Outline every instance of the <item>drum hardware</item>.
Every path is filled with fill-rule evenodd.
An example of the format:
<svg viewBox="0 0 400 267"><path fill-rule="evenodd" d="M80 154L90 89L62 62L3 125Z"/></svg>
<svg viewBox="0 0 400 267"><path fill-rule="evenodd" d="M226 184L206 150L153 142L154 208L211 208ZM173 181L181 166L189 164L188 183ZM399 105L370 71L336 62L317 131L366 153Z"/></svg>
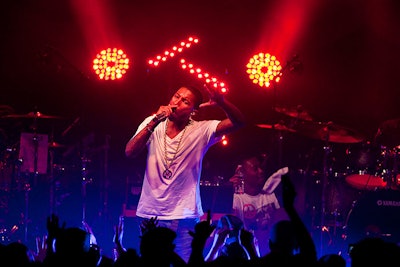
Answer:
<svg viewBox="0 0 400 267"><path fill-rule="evenodd" d="M382 155L387 152L382 152L382 148L376 144L372 142L363 142L355 145L349 149L348 158L348 162L349 170L347 174L345 179L348 184L354 188L360 190L366 191L374 190L387 187L387 183L386 179L385 170L387 164L386 161Z"/></svg>
<svg viewBox="0 0 400 267"><path fill-rule="evenodd" d="M374 142L375 142L389 148L394 148L399 145L400 139L400 118L395 119L386 120L380 124L376 133L374 137Z"/></svg>
<svg viewBox="0 0 400 267"><path fill-rule="evenodd" d="M39 120L58 119L64 119L60 116L48 115L40 112L36 110L25 114L11 114L5 115L0 118L5 119L28 119L33 121L30 127L33 133L32 134L24 133L27 135L26 138L21 137L21 141L27 141L27 143L21 144L20 142L20 146L26 145L31 146L33 145L34 150L33 151L33 169L29 169L30 172L36 174L38 171L43 173L47 173L47 168L41 169L37 169L39 168L38 163L39 157L38 153L41 153L38 150L42 144L42 140L41 139L43 136L39 134L38 128Z"/></svg>
<svg viewBox="0 0 400 267"><path fill-rule="evenodd" d="M398 189L398 180L397 176L399 175L398 166L398 160L400 148L400 118L396 118L394 119L390 119L385 121L380 124L376 133L374 137L375 142L381 145L381 152L383 159L382 168L385 172L384 174L387 183L386 188L393 189L391 188Z"/></svg>
<svg viewBox="0 0 400 267"><path fill-rule="evenodd" d="M277 130L280 131L295 132L297 131L286 126L284 122L282 121L281 121L275 124L257 124L256 126L260 128L267 129Z"/></svg>
<svg viewBox="0 0 400 267"><path fill-rule="evenodd" d="M366 138L352 129L338 125L332 122L328 122L326 123L303 120L298 122L294 128L297 132L311 138L324 141L323 149L322 168L323 166L321 181L321 203L319 211L320 211L320 227L326 226L327 222L327 214L328 205L331 204L328 200L332 200L327 198L328 188L333 181L330 175L333 171L332 166L329 165L329 161L332 151L332 143L348 144L352 144L361 142ZM333 223L334 230L332 231L336 233L336 228L340 226L337 222L339 211L334 209L329 215L333 217L334 225ZM322 252L324 244L323 237L323 232L321 231L320 241L321 250Z"/></svg>
<svg viewBox="0 0 400 267"><path fill-rule="evenodd" d="M16 186L15 181L15 167L18 161L16 159L16 149L12 147L8 148L6 148L1 155L0 164L0 191L7 192L13 191L14 187Z"/></svg>
<svg viewBox="0 0 400 267"><path fill-rule="evenodd" d="M20 173L22 171L27 173L32 172L34 177L33 183L36 187L39 173L47 173L47 165L48 143L48 135L42 134L38 134L38 128L37 119L41 113L32 113L33 123L32 125L33 133L21 133L19 159L21 159ZM27 181L24 185L24 196L25 210L23 215L24 221L23 220L24 228L24 242L28 242L28 224L30 219L29 210L29 193L31 189L31 184ZM39 159L41 160L39 166Z"/></svg>
<svg viewBox="0 0 400 267"><path fill-rule="evenodd" d="M42 181L38 179L46 178L46 193L50 193L50 212L53 213L54 203L54 188L56 182L53 171L54 159L54 150L64 148L65 146L53 140L53 132L49 135L41 133L39 127L40 121L44 121L56 119L62 119L62 117L44 114L38 111L34 111L26 114L11 114L0 117L1 119L24 120L29 121L29 132L21 132L17 144L11 148L6 148L7 155L11 154L15 152L16 156L9 162L7 161L8 167L12 167L12 178L10 178L13 182L15 186L8 186L9 190L16 190L15 194L10 194L9 198L14 201L14 197L17 199L9 205L18 205L18 210L13 211L20 214L18 225L21 233L25 236L19 238L27 243L29 235L28 230L32 221L30 212L36 213L36 209L33 207L35 203L31 203L33 194L36 194L36 186L41 190ZM50 188L47 187L48 180L50 183ZM1 167L6 167L2 163ZM18 200L21 196L21 201Z"/></svg>
<svg viewBox="0 0 400 267"><path fill-rule="evenodd" d="M326 141L326 145L324 145L323 150L324 150L323 159L323 166L321 182L321 187L322 185L321 192L321 196L320 217L320 225L321 227L325 226L325 222L326 206L327 202L326 201L326 196L325 196L328 184L328 177L327 172L328 174L328 168L327 163L329 155L331 151L331 148L328 142L329 141ZM321 231L320 234L320 248L322 252L323 250L324 242L322 241L323 239L323 231Z"/></svg>
<svg viewBox="0 0 400 267"><path fill-rule="evenodd" d="M357 189L362 190L374 190L384 188L388 185L384 178L380 176L378 176L377 172L375 175L370 173L366 171L360 171L356 174L352 174L348 175L345 179L347 183Z"/></svg>
<svg viewBox="0 0 400 267"><path fill-rule="evenodd" d="M54 148L58 147L54 145L57 143L53 141L52 141L50 142L49 143L49 159L50 171L48 179L50 184L49 191L49 205L50 209L49 210L49 214L57 214L57 211L54 209L57 207L55 200L56 180L54 174Z"/></svg>
<svg viewBox="0 0 400 267"><path fill-rule="evenodd" d="M303 120L296 124L295 130L299 133L311 138L324 141L330 143L339 143L348 144L359 143L365 140L364 136L356 131L347 127L339 125L330 121L331 122L318 122Z"/></svg>
<svg viewBox="0 0 400 267"><path fill-rule="evenodd" d="M299 105L295 107L288 107L278 106L273 109L276 111L276 112L284 114L292 118L299 119L299 120L312 121L314 120L312 116L305 110L304 109L302 105Z"/></svg>
<svg viewBox="0 0 400 267"><path fill-rule="evenodd" d="M20 166L22 171L32 173L34 174L34 179L33 184L36 185L39 174L47 174L47 159L49 144L49 140L48 135L39 133L38 128L39 120L57 119L61 119L63 117L44 114L36 110L36 107L35 110L26 114L11 114L2 116L1 118L8 119L28 119L33 121L30 127L32 131L32 133L25 132L21 133L20 144L20 152L19 157L21 160L22 165Z"/></svg>
<svg viewBox="0 0 400 267"><path fill-rule="evenodd" d="M2 116L1 118L8 119L32 119L35 121L38 119L63 119L63 117L50 115L44 114L38 111L34 111L26 114L11 114Z"/></svg>
<svg viewBox="0 0 400 267"><path fill-rule="evenodd" d="M379 164L380 173L378 173L382 176L384 183L384 188L391 189L398 189L399 183L398 159L399 151L399 146L397 146L393 148L389 148L385 146L381 146L381 161Z"/></svg>
<svg viewBox="0 0 400 267"><path fill-rule="evenodd" d="M86 188L87 184L89 184L93 182L93 179L88 177L88 163L92 162L91 161L90 159L85 156L82 156L81 159L81 171L82 179L81 184L82 204L82 222L85 222L86 220L86 204L87 198L86 200L87 195L87 191Z"/></svg>

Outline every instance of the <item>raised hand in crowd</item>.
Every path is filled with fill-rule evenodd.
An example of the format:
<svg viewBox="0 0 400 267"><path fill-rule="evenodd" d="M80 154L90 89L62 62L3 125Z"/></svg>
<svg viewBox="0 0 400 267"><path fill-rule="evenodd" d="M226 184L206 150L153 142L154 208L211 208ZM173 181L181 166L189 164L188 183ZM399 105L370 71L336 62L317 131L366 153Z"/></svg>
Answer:
<svg viewBox="0 0 400 267"><path fill-rule="evenodd" d="M248 254L250 260L258 258L258 254L257 251L258 247L257 240L254 236L253 232L243 228L240 232L240 242L246 250Z"/></svg>
<svg viewBox="0 0 400 267"><path fill-rule="evenodd" d="M224 228L219 228L214 231L214 235L213 242L210 249L205 258L206 261L212 261L216 259L219 255L219 252L222 247L225 243L228 236L232 229L227 228L223 227Z"/></svg>
<svg viewBox="0 0 400 267"><path fill-rule="evenodd" d="M60 227L59 217L55 214L51 214L51 215L47 217L47 221L46 225L47 231L47 237L46 241L47 247L47 255L54 253L53 249L52 248L55 240L61 233L66 227L66 222L64 221Z"/></svg>
<svg viewBox="0 0 400 267"><path fill-rule="evenodd" d="M156 217L151 217L150 219L146 219L141 221L140 227L141 235L142 235L148 231L157 227L158 227L158 218Z"/></svg>
<svg viewBox="0 0 400 267"><path fill-rule="evenodd" d="M114 248L114 260L115 260L121 256L126 250L123 245L124 225L124 217L119 215L118 224L114 226L114 234L113 238Z"/></svg>
<svg viewBox="0 0 400 267"><path fill-rule="evenodd" d="M317 254L315 244L309 231L300 217L294 205L294 202L297 194L294 186L290 178L289 173L282 176L282 188L283 206L289 217L294 230L294 232L299 252L297 255L299 259L308 264L314 264L317 260Z"/></svg>
<svg viewBox="0 0 400 267"><path fill-rule="evenodd" d="M42 237L36 237L35 240L36 251L34 256L36 261L43 262L47 254L47 235L43 235Z"/></svg>
<svg viewBox="0 0 400 267"><path fill-rule="evenodd" d="M82 221L82 226L84 230L90 234L90 244L97 245L97 240L92 229L89 224L85 221Z"/></svg>
<svg viewBox="0 0 400 267"><path fill-rule="evenodd" d="M190 265L194 265L203 263L204 261L203 253L207 239L209 238L213 231L214 231L215 227L211 222L211 213L209 209L207 212L207 219L203 221L201 221L195 225L194 231L189 231L190 236L192 236L192 244L191 242L192 251L188 262Z"/></svg>

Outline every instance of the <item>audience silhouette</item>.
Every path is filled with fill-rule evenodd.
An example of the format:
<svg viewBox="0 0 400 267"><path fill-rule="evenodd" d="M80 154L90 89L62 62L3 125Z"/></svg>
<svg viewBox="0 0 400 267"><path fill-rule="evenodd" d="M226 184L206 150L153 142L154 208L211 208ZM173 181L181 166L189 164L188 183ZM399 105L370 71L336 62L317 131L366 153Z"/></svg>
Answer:
<svg viewBox="0 0 400 267"><path fill-rule="evenodd" d="M289 219L280 220L273 225L268 243L270 251L264 255L258 255L253 233L245 228L241 220L233 214L227 214L221 217L217 224L213 224L211 220L211 211L207 212L207 219L196 224L193 231L188 232L192 238L190 258L188 262L184 261L175 251L176 232L168 228L160 226L156 217L143 221L141 225L139 251L132 248L125 248L122 242L124 233L124 218L120 216L117 224L114 228L114 236L111 241L114 245L114 258L103 255L101 247L97 244L95 235L89 225L83 223L82 227L66 227L66 223L61 224L57 215L51 214L46 221L47 235L37 239L36 251L32 251L22 242L18 241L0 245L0 257L2 266L9 267L41 266L45 267L62 266L107 267L149 266L182 267L186 266L203 267L250 266L248 267L303 266L332 267L346 267L346 260L342 255L330 253L317 257L316 247L309 231L299 216L294 206L296 191L291 181L288 173L282 176L282 193L283 207L287 214ZM378 237L370 237L366 236L349 246L349 267L379 266L388 267L400 266L400 245ZM206 242L212 240L212 247L205 252Z"/></svg>
<svg viewBox="0 0 400 267"><path fill-rule="evenodd" d="M349 253L351 261L351 267L372 266L389 267L400 266L400 246L395 243L387 241L380 237L365 237L360 240L354 244L350 246L350 250Z"/></svg>

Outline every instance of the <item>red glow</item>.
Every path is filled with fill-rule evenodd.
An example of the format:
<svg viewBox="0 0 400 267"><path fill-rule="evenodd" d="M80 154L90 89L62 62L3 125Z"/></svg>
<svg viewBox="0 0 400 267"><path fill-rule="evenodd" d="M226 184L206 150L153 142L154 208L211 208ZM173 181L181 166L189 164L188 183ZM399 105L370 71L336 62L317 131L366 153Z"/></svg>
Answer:
<svg viewBox="0 0 400 267"><path fill-rule="evenodd" d="M206 83L211 85L213 87L220 90L220 92L225 93L227 93L228 90L226 85L223 81L219 81L219 79L210 75L209 73L204 71L200 68L199 67L195 67L193 63L187 63L185 59L181 59L180 61L182 69L186 70L191 74L192 74L196 75L197 79L202 80Z"/></svg>
<svg viewBox="0 0 400 267"><path fill-rule="evenodd" d="M293 48L296 48L304 33L305 28L306 29L313 26L308 24L313 20L313 14L319 10L319 6L324 4L326 1L304 0L299 0L295 1L289 0L283 0L279 1L275 1L274 4L268 5L268 14L271 15L265 17L263 28L260 32L260 40L255 48L255 52L264 50L266 48L280 58L284 59L288 58L292 55L298 52Z"/></svg>
<svg viewBox="0 0 400 267"><path fill-rule="evenodd" d="M173 58L176 54L175 52L179 53L183 52L184 49L186 49L190 48L193 44L197 44L200 40L196 37L194 37L190 36L187 40L182 41L177 45L172 46L169 51L166 49L162 54L164 55L162 56L159 54L153 58L152 58L148 60L148 64L149 64L155 67L159 66L160 63L163 62L167 61L169 58Z"/></svg>

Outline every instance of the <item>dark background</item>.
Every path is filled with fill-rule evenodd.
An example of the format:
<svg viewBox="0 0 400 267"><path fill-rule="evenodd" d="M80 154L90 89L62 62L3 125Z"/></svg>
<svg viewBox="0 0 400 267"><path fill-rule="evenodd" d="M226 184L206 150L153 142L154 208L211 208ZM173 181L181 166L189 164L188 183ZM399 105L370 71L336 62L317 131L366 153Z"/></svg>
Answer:
<svg viewBox="0 0 400 267"><path fill-rule="evenodd" d="M373 146L372 157L379 157L381 144L390 148L400 145L396 134L389 143L374 138L381 125L388 120L400 118L398 105L399 93L400 2L395 0L373 1L352 0L302 1L208 1L129 1L125 0L105 1L92 1L6 0L1 3L0 82L2 115L18 115L38 111L51 118L39 118L35 126L31 118L0 118L3 184L4 228L18 223L21 229L29 222L35 230L29 229L28 237L41 233L36 224L42 223L47 211L49 184L55 179L57 197L61 196L55 207L67 222L79 221L84 215L89 223L102 222L111 234L110 226L116 223L124 204L132 197L131 186L140 186L145 155L135 160L125 159L124 146L142 120L157 109L159 105L166 104L174 91L180 84L193 84L201 88L201 84L178 67L177 57L154 68L148 67L146 60L193 34L200 39L199 43L181 55L228 83L229 91L226 97L238 106L247 117L248 126L230 136L228 146L216 145L206 155L202 180L216 182L229 187L228 179L233 174L237 160L242 154L267 152L270 156L271 172L284 165L289 167L302 185L300 195L305 195L311 184L320 179L320 173L326 163L339 173L346 172L346 167L356 168L346 152L350 150L355 155L366 147ZM363 138L363 142L354 144L331 143L333 156L327 162L323 160L324 140L309 137L310 132L282 132L256 127L257 124L273 124L282 120L291 126L294 118L275 111L274 106L295 108L299 106L313 118L311 134L320 128L317 123L332 122ZM50 149L54 166L47 174L31 178L32 174L20 175L10 174L18 157L21 132L36 132L47 135L60 146ZM268 52L277 56L283 67L297 54L296 68L288 68L276 87L266 89L253 84L246 75L246 62L257 52ZM100 81L91 70L91 63L97 52L106 47L122 47L131 60L130 69L121 81ZM28 204L33 218L38 217L38 222L30 222L23 219L27 203L15 205L23 211L16 214L10 211L14 196L26 193L25 184L30 185ZM200 112L200 118L224 117L219 110L211 108ZM74 203L65 214L61 212L64 204ZM300 208L306 210L317 203L307 204L303 202ZM82 162L87 163L87 171L82 173ZM41 214L36 215L35 205L40 206ZM88 183L82 183L83 178L88 178ZM88 190L86 196L81 189ZM344 176L338 181L343 184Z"/></svg>

